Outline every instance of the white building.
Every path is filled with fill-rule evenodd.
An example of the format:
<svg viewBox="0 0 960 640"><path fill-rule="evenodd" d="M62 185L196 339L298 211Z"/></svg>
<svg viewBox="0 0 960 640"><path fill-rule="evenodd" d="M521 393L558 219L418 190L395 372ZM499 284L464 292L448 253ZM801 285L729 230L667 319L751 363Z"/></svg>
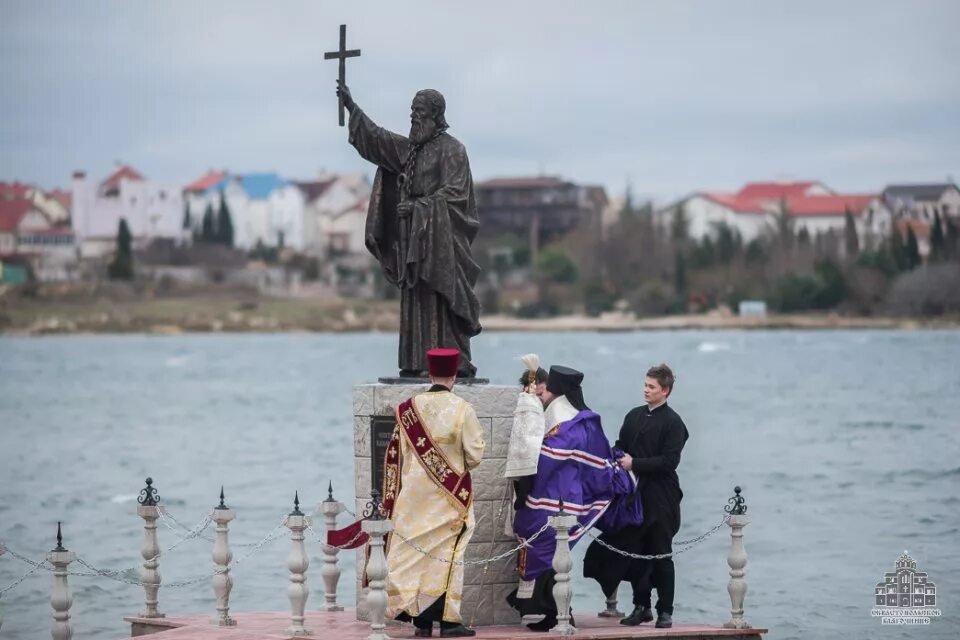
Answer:
<svg viewBox="0 0 960 640"><path fill-rule="evenodd" d="M357 173L335 175L323 175L314 182L297 182L307 201L305 214L305 229L306 251L320 257L332 257L350 254L366 256L365 237L365 225L371 190L371 185L364 174Z"/></svg>
<svg viewBox="0 0 960 640"><path fill-rule="evenodd" d="M72 215L72 226L83 257L97 257L110 254L114 250L120 220L125 219L135 243L142 246L155 238L180 238L183 208L180 191L176 186L159 184L148 180L134 169L127 166L122 166L102 182L94 183L87 180L85 171L74 172L71 197Z"/></svg>
<svg viewBox="0 0 960 640"><path fill-rule="evenodd" d="M23 197L14 199L0 199L0 256L18 256L28 261L35 277L41 281L58 281L71 279L77 272L77 254L72 230L64 225L53 226L44 211L37 206L32 199Z"/></svg>
<svg viewBox="0 0 960 640"><path fill-rule="evenodd" d="M263 173L231 175L224 172L211 172L184 188L191 226L197 234L202 228L203 218L208 207L212 210L216 222L222 193L230 213L234 234L234 246L249 251L259 244L269 247L288 247L299 251L304 249L305 197L297 186L273 173Z"/></svg>
<svg viewBox="0 0 960 640"><path fill-rule="evenodd" d="M818 181L783 183L749 183L735 193L697 192L656 212L658 224L663 231L669 230L679 207L683 207L688 237L699 240L708 235L714 237L719 225L724 224L737 231L745 243L766 235L776 235L779 217L784 208L789 214L794 232L805 229L811 237L830 232L843 233L846 223L846 211L851 212L859 231L878 233L889 229L889 218L876 195L837 194Z"/></svg>

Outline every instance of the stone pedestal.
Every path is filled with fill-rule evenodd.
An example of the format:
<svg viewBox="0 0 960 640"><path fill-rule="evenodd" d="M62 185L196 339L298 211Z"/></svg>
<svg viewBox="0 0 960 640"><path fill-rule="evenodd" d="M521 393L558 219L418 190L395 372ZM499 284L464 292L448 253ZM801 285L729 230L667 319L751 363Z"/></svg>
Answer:
<svg viewBox="0 0 960 640"><path fill-rule="evenodd" d="M479 420L485 431L486 448L483 463L471 473L475 492L474 509L477 526L465 555L466 560L489 558L516 546L517 542L513 536L505 533L504 521L512 511L512 504L504 498L509 484L503 477L514 411L520 389L517 385L465 384L458 382L452 392L473 405ZM354 420L356 513L360 514L369 500L373 476L373 463L382 467L383 459L372 461L371 423L376 418L392 418L397 404L413 395L428 390L429 384L372 384L356 386L353 394ZM519 615L505 603L505 596L517 586L514 555L483 567L474 565L465 567L463 600L461 610L465 625L519 624ZM357 553L357 618L368 622L366 604L366 590L362 588L364 553Z"/></svg>

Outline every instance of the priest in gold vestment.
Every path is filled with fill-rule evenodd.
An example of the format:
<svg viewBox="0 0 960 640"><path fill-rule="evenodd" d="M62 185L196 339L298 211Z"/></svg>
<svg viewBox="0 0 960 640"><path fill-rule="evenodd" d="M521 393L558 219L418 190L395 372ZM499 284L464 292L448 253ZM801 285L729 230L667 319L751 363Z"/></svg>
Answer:
<svg viewBox="0 0 960 640"><path fill-rule="evenodd" d="M386 584L388 602L387 617L414 622L417 637L431 637L434 622L440 622L440 637L471 637L476 633L462 624L463 566L455 563L462 562L475 526L473 507L473 488L470 473L481 461L485 446L483 432L472 405L451 392L456 377L460 353L455 349L432 349L426 353L432 387L427 392L418 394L400 404L396 410L396 428L386 453L384 477L384 507L394 526L388 545L387 556L388 574Z"/></svg>

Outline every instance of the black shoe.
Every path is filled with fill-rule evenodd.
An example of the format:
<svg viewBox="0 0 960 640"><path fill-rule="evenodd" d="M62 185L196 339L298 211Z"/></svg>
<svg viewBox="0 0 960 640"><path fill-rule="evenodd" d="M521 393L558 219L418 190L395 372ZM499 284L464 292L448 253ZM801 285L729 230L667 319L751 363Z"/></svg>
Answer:
<svg viewBox="0 0 960 640"><path fill-rule="evenodd" d="M441 628L440 633L440 637L471 637L476 635L476 631L465 627L462 623L455 626L448 628Z"/></svg>
<svg viewBox="0 0 960 640"><path fill-rule="evenodd" d="M653 613L649 607L636 606L632 612L626 617L620 620L620 624L631 626L636 626L642 623L651 622L654 618Z"/></svg>
<svg viewBox="0 0 960 640"><path fill-rule="evenodd" d="M654 627L659 628L671 628L673 623L671 614L664 612L660 612Z"/></svg>
<svg viewBox="0 0 960 640"><path fill-rule="evenodd" d="M552 616L547 616L542 620L535 623L529 623L526 625L531 631L542 632L547 632L557 625L558 619Z"/></svg>
<svg viewBox="0 0 960 640"><path fill-rule="evenodd" d="M415 629L414 637L432 637L432 628L419 628L419 627Z"/></svg>

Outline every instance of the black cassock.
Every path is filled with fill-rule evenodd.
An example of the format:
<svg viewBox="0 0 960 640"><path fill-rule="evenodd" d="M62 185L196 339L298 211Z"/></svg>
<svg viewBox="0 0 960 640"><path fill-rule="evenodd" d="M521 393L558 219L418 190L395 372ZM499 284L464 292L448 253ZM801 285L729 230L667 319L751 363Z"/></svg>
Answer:
<svg viewBox="0 0 960 640"><path fill-rule="evenodd" d="M465 147L445 131L420 146L414 146L408 138L377 126L357 107L350 115L349 140L362 157L378 166L367 216L365 238L367 248L379 261L386 279L401 290L400 344L398 362L400 370L425 376L427 369L425 353L430 348L455 348L461 351L459 376L472 378L477 371L471 361L470 338L480 333L479 302L473 290L480 270L471 253L471 244L480 229L473 184ZM405 221L398 218L399 178L405 176L408 194L415 202L412 214Z"/></svg>
<svg viewBox="0 0 960 640"><path fill-rule="evenodd" d="M689 436L687 428L680 417L666 403L651 412L646 405L632 409L625 417L616 445L633 458L632 469L637 478L637 495L642 501L644 521L641 527L627 527L618 531L604 533L600 538L614 547L635 554L649 554L640 542L652 530L663 532L663 537L672 538L679 530L681 522L680 504L683 496L676 471L683 447ZM650 569L640 561L628 559L593 542L588 549L584 561L584 576L598 580L605 596L610 596L622 580L627 581ZM669 543L668 539L664 544L663 552L668 551Z"/></svg>

